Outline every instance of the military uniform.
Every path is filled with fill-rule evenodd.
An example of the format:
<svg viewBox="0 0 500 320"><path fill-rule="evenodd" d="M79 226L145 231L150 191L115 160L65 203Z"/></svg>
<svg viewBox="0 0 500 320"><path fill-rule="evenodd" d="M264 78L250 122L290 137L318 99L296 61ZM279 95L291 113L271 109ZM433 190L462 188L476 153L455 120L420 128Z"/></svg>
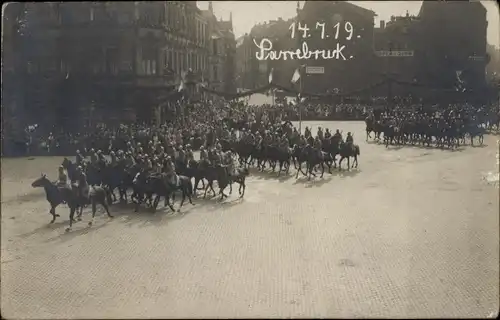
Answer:
<svg viewBox="0 0 500 320"><path fill-rule="evenodd" d="M57 186L63 188L61 187L66 187L68 186L67 182L68 180L68 176L67 178L66 172L65 172L63 167L60 167L59 170L58 177Z"/></svg>

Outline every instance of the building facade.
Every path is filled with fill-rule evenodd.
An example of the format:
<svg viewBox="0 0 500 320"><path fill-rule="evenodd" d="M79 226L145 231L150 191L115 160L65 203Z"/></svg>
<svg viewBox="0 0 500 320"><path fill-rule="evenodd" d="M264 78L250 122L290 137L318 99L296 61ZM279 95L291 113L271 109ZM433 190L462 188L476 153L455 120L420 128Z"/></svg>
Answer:
<svg viewBox="0 0 500 320"><path fill-rule="evenodd" d="M309 29L305 39L301 39L300 42L306 42L310 50L336 49L346 47L341 51L342 55L337 55L332 59L317 59L313 57L305 61L300 61L296 63L314 67L321 67L325 70L323 74L312 74L307 76L303 84L306 91L320 93L329 92L336 87L340 92L347 93L371 85L377 78L372 69L374 60L373 49L374 19L376 15L373 11L365 9L345 1L306 1L302 9L298 9L298 16L297 20L300 25ZM320 26L324 24L324 29ZM297 33L299 29L297 24Z"/></svg>
<svg viewBox="0 0 500 320"><path fill-rule="evenodd" d="M43 118L49 123L59 123L74 126L106 119L146 121L158 116L158 106L175 90L188 70L195 76L200 75L208 69L208 26L195 2L168 1L161 2L25 3L17 12L16 21L20 21L22 31L17 33L15 38L17 57L17 63L5 62L15 68L17 91L22 92L24 112L28 122Z"/></svg>
<svg viewBox="0 0 500 320"><path fill-rule="evenodd" d="M486 15L486 10L480 2L465 1L435 2L424 1L419 14L420 23L420 54L418 60L420 81L437 86L451 88L455 86L457 76L455 72L460 72L463 80L470 89L485 87L485 68L489 61L486 51L487 42L486 37L487 24Z"/></svg>
<svg viewBox="0 0 500 320"><path fill-rule="evenodd" d="M233 30L232 15L228 21L218 20L214 14L212 2L210 0L208 10L202 10L203 17L207 22L208 50L208 60L209 68L207 72L208 79L205 79L208 87L213 90L227 92L236 92L235 78L236 68L236 42Z"/></svg>

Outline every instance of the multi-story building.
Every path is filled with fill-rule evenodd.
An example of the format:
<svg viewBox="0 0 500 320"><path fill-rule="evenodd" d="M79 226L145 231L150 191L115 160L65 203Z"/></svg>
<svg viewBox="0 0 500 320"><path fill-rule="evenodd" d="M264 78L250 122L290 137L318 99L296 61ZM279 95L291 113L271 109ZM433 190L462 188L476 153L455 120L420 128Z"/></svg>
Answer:
<svg viewBox="0 0 500 320"><path fill-rule="evenodd" d="M426 83L440 87L454 88L458 71L462 79L470 89L485 87L485 70L488 60L486 53L486 33L487 27L486 10L480 2L472 1L438 1L434 2L424 1L419 13L420 25L420 56L416 57L418 60L419 80Z"/></svg>
<svg viewBox="0 0 500 320"><path fill-rule="evenodd" d="M245 34L236 40L236 67L237 65L236 74L236 81L238 88L243 89L249 89L254 88L254 85L252 77L252 68L253 58L252 54L254 45L249 35Z"/></svg>
<svg viewBox="0 0 500 320"><path fill-rule="evenodd" d="M235 79L235 68L236 42L233 30L232 16L231 15L229 21L217 20L213 10L212 2L210 0L208 10L202 10L203 17L207 22L207 33L209 41L208 50L208 59L209 69L207 72L208 78L207 84L210 89L226 92L236 92Z"/></svg>
<svg viewBox="0 0 500 320"><path fill-rule="evenodd" d="M487 79L489 80L496 79L500 79L500 48L496 47L493 45L488 44L487 49L487 53L489 58L489 62L486 68L487 72Z"/></svg>
<svg viewBox="0 0 500 320"><path fill-rule="evenodd" d="M380 21L380 27L374 29L374 50L377 61L374 70L382 75L389 75L402 81L409 82L415 82L418 68L415 62L415 55L419 54L418 34L419 30L419 19L414 16L410 16L407 12L406 16L392 16L390 22Z"/></svg>
<svg viewBox="0 0 500 320"><path fill-rule="evenodd" d="M15 74L19 75L17 90L23 92L25 113L33 119L45 119L52 123L75 125L82 119L86 121L124 117L130 119L151 120L165 96L176 91L182 75L189 70L195 75L208 68L208 26L194 2L169 1L163 2L45 3L23 3L17 18L21 21L22 29L16 41L18 61Z"/></svg>
<svg viewBox="0 0 500 320"><path fill-rule="evenodd" d="M307 66L323 68L324 72L320 74L311 74L304 79L303 86L305 91L323 93L336 88L341 92L348 93L369 86L376 80L377 76L371 72L374 62L373 46L374 22L375 12L368 10L345 1L306 1L302 9L298 9L298 15L294 38L300 39L298 44L307 43L309 50L338 49L337 53L333 52L333 59L325 59L312 57L304 61L297 61L297 64L306 64Z"/></svg>

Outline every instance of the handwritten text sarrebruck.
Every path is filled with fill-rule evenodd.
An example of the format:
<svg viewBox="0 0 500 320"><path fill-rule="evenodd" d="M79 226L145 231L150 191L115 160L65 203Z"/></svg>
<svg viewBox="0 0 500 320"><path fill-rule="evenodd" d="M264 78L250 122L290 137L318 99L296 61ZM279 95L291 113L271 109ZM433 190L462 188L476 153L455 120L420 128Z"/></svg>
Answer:
<svg viewBox="0 0 500 320"><path fill-rule="evenodd" d="M289 27L291 39L295 38L297 31L303 40L299 48L291 50L279 50L281 51L272 50L273 46L272 41L267 38L262 38L259 43L254 39L254 43L258 49L256 53L256 59L261 60L306 60L310 59L319 60L327 60L331 59L342 60L353 59L353 55L346 58L347 53L345 53L346 45L339 42L334 43L325 41L329 48L325 49L320 49L310 50L305 39L311 38L310 28L306 24L302 25L301 23L293 22ZM339 40L340 37L344 38L342 33L346 31L345 40L350 41L354 35L354 29L353 24L347 21L342 24L339 22L332 26L333 31L332 38L343 42L343 40ZM329 29L325 22L317 22L315 26L316 32L322 40L330 38ZM362 37L358 34L357 38Z"/></svg>

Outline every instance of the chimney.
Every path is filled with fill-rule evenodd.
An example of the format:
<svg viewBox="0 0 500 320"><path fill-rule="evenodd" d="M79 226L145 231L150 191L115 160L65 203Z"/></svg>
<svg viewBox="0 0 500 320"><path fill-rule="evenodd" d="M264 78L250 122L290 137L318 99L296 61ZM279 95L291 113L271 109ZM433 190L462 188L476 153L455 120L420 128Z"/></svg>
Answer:
<svg viewBox="0 0 500 320"><path fill-rule="evenodd" d="M382 31L385 27L385 21L384 20L380 20L380 28Z"/></svg>
<svg viewBox="0 0 500 320"><path fill-rule="evenodd" d="M209 5L208 9L212 14L213 12L213 6L212 1L209 1Z"/></svg>

